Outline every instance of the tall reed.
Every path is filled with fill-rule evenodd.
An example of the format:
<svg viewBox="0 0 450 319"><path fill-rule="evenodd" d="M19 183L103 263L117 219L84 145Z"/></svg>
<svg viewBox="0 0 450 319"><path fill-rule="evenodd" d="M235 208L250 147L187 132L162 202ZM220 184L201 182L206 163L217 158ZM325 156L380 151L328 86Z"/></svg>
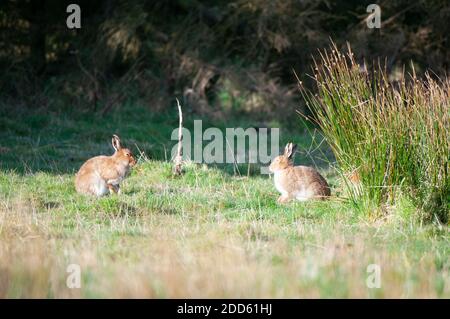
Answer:
<svg viewBox="0 0 450 319"><path fill-rule="evenodd" d="M428 74L422 79L418 79L414 73L398 82L390 82L383 63L375 63L370 72L364 64L360 65L356 61L350 47L344 55L333 43L329 50L320 51L320 59L315 61L314 79L317 85L316 95L300 85L302 93L312 114L312 119L317 122L331 147L342 171L351 173L347 184L354 200L367 199L380 207L394 204L400 195L406 195L411 199L428 220L437 218L441 221L448 221L449 217L450 186L449 177L450 143L450 82L448 78L435 80ZM356 193L354 184L358 185Z"/></svg>

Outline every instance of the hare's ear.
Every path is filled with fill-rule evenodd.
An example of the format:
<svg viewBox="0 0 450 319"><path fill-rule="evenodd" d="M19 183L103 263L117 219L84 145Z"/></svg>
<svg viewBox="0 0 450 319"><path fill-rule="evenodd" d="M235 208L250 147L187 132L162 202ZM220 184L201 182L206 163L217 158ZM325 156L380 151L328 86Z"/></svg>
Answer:
<svg viewBox="0 0 450 319"><path fill-rule="evenodd" d="M285 147L284 151L284 155L287 156L289 155L290 151L290 144L292 143L288 143Z"/></svg>
<svg viewBox="0 0 450 319"><path fill-rule="evenodd" d="M115 151L119 151L122 147L121 148L120 138L116 135L114 134L112 138L112 145L115 150Z"/></svg>
<svg viewBox="0 0 450 319"><path fill-rule="evenodd" d="M288 159L292 159L293 155L295 152L297 148L297 146L296 144L288 143L285 148L285 150L284 154Z"/></svg>
<svg viewBox="0 0 450 319"><path fill-rule="evenodd" d="M297 149L297 144L292 144L291 142L292 147L291 145L291 157L289 158L294 158L295 153Z"/></svg>

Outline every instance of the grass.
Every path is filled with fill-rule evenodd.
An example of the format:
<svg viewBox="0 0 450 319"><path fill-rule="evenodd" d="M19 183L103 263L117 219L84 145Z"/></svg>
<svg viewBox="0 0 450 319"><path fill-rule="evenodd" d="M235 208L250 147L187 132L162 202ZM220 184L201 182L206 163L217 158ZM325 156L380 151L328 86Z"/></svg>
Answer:
<svg viewBox="0 0 450 319"><path fill-rule="evenodd" d="M439 220L445 223L449 220L450 202L450 103L450 79L434 79L429 73L424 80L417 78L413 72L409 79L406 75L398 82L390 81L385 67L382 63L375 64L373 70L368 71L366 66L357 63L349 46L347 54L341 53L333 43L331 50L321 52L320 59L316 64L315 78L318 89L317 96L303 89L303 94L306 99L335 155L341 170L356 174L361 186L355 197L362 197L380 207L394 204L400 196L408 196L413 201L425 220Z"/></svg>
<svg viewBox="0 0 450 319"><path fill-rule="evenodd" d="M449 264L449 234L447 225L420 224L412 215L416 208L406 197L397 202L392 214L382 216L358 209L349 201L335 199L325 202L312 202L277 205L278 194L270 177L257 175L235 176L232 167L211 167L190 163L185 166L185 174L177 179L171 175L171 164L165 160L165 149L171 149L170 134L178 122L172 114L149 114L142 108L124 108L101 119L88 114L52 113L42 116L40 110L2 108L0 120L0 298L143 297L274 297L358 297L380 298L450 297ZM145 153L122 188L124 194L99 199L87 198L76 193L73 184L74 173L88 156L111 152L108 139L116 131L126 144ZM66 285L68 264L80 264L82 278L81 289L69 289ZM369 289L366 285L368 264L378 264L381 268L381 289ZM309 133L297 135L282 130L283 141L293 140L305 149L312 143ZM340 180L332 168L320 165L319 169L331 183L334 194L339 194ZM314 161L305 157L306 151L296 160L310 164Z"/></svg>

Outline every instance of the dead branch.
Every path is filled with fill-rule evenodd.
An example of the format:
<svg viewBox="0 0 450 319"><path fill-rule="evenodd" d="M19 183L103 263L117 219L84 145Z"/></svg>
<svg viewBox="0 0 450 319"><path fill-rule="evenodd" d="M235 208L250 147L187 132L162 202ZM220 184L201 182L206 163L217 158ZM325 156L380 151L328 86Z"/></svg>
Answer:
<svg viewBox="0 0 450 319"><path fill-rule="evenodd" d="M182 122L183 120L181 106L179 102L178 97L177 100L176 98L179 115L179 125L178 140L177 153L174 159L174 167L173 171L175 175L181 175L182 173L182 151L183 153L182 146L183 137L182 130Z"/></svg>

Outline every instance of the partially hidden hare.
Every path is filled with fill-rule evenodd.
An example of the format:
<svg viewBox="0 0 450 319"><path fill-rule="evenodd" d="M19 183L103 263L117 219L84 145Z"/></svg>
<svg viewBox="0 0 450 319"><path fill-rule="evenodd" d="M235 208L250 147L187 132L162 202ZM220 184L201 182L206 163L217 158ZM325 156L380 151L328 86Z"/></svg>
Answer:
<svg viewBox="0 0 450 319"><path fill-rule="evenodd" d="M113 135L112 140L112 145L116 152L111 156L96 156L86 161L81 167L75 177L75 186L78 193L90 195L94 195L98 197L112 193L116 193L120 194L120 182L126 177L130 170L136 163L136 161L131 151L126 148L122 148L119 137L117 135Z"/></svg>
<svg viewBox="0 0 450 319"><path fill-rule="evenodd" d="M290 143L288 143L285 148L284 154L276 157L270 164L269 169L274 175L274 181L276 189L282 194L278 199L278 202L283 203L295 198L300 201L304 201L312 199L318 199L322 200L331 195L329 186L325 179L312 167L302 166L293 166L293 156L297 146Z"/></svg>

